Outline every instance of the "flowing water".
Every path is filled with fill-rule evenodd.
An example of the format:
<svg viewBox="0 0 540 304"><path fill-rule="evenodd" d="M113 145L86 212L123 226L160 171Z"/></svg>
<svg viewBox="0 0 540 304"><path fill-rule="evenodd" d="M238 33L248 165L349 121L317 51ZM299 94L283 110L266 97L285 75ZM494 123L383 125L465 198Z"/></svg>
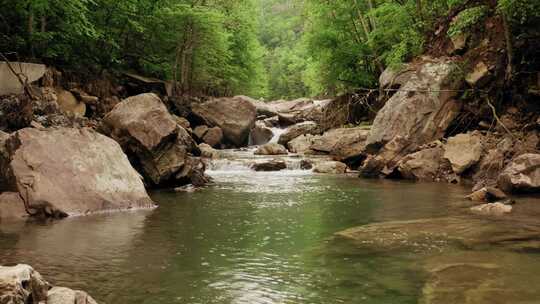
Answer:
<svg viewBox="0 0 540 304"><path fill-rule="evenodd" d="M417 303L426 277L417 269L417 260L412 254L375 255L357 249L348 242L332 239L334 232L355 226L376 222L445 216L456 202L461 201L466 189L444 184L420 184L362 180L353 176L316 175L296 168L297 157L286 157L293 169L279 172L254 173L245 164L255 160L250 151L232 153L212 165L209 174L215 178L215 185L190 193L156 192L151 195L159 205L158 209L74 218L53 222L3 224L0 228L0 264L26 263L32 265L54 284L86 290L101 303L156 303L202 303L274 304L296 303ZM537 255L530 253L524 257L540 265Z"/></svg>

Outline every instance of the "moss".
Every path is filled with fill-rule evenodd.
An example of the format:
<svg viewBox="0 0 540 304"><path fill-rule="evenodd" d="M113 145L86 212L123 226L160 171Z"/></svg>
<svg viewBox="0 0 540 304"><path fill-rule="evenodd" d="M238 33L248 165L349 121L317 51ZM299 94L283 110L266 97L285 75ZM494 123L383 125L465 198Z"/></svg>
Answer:
<svg viewBox="0 0 540 304"><path fill-rule="evenodd" d="M488 7L484 5L479 6L463 10L457 15L455 20L451 23L449 28L447 34L451 37L461 34L469 30L483 20L486 16L488 11Z"/></svg>

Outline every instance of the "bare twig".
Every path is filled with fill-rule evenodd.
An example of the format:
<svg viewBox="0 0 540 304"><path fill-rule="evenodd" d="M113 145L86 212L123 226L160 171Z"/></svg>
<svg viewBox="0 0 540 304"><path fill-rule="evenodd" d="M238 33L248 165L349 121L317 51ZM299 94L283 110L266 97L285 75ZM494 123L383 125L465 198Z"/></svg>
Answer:
<svg viewBox="0 0 540 304"><path fill-rule="evenodd" d="M0 52L0 56L6 63L11 72L15 75L23 88L25 93L33 100L37 99L33 93L28 83L28 79L26 75L22 72L22 67L20 67L21 72L17 72L13 67L8 59L4 54Z"/></svg>
<svg viewBox="0 0 540 304"><path fill-rule="evenodd" d="M493 115L495 119L503 128L513 139L516 139L515 135L512 133L500 119L498 116L495 108L491 102L489 97L487 97L486 100L489 107L491 108L492 112Z"/></svg>

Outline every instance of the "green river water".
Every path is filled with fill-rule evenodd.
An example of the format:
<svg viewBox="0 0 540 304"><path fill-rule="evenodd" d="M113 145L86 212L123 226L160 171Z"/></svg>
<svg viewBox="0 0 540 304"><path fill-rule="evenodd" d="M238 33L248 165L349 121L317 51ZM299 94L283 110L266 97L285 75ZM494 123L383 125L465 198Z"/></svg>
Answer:
<svg viewBox="0 0 540 304"><path fill-rule="evenodd" d="M274 304L297 303L417 303L426 278L419 269L418 260L413 253L371 254L355 247L347 241L334 239L333 234L343 229L374 222L438 217L448 215L455 203L463 200L466 188L443 184L420 184L386 181L363 180L353 176L314 175L308 171L290 170L273 173L257 173L232 166L226 170L210 171L216 184L192 193L154 192L151 196L160 205L157 209L73 218L52 222L6 224L0 227L0 264L28 263L54 284L85 290L101 303L125 304L130 303L164 304L175 303L205 304L216 303ZM538 268L540 261L536 253L526 253L525 257Z"/></svg>

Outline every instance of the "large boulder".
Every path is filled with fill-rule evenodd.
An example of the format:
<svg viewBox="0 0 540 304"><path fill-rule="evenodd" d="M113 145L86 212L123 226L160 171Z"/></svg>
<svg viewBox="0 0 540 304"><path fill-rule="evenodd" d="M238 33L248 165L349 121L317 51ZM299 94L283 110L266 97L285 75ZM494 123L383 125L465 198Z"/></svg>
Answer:
<svg viewBox="0 0 540 304"><path fill-rule="evenodd" d="M218 146L222 143L224 136L222 129L219 127L212 127L214 128L209 128L202 138L203 142L208 144L213 147L217 147Z"/></svg>
<svg viewBox="0 0 540 304"><path fill-rule="evenodd" d="M254 128L252 129L250 134L251 138L251 144L256 145L262 145L267 143L272 139L274 135L271 129L267 127L263 121L257 121Z"/></svg>
<svg viewBox="0 0 540 304"><path fill-rule="evenodd" d="M68 288L62 287L53 287L48 293L47 300L47 304L97 304L97 302L90 296L85 292L78 290L73 290Z"/></svg>
<svg viewBox="0 0 540 304"><path fill-rule="evenodd" d="M294 139L288 142L287 145L288 149L293 153L304 154L314 154L315 151L312 150L311 147L313 143L315 136L314 136L310 134L306 134L297 137Z"/></svg>
<svg viewBox="0 0 540 304"><path fill-rule="evenodd" d="M449 160L453 170L456 174L460 174L472 166L479 162L482 155L482 135L478 132L471 132L473 133L459 134L448 139L447 143L444 147L444 158Z"/></svg>
<svg viewBox="0 0 540 304"><path fill-rule="evenodd" d="M24 203L19 193L15 192L4 192L0 194L0 224L4 220L8 219L9 220L23 219L29 216L26 211Z"/></svg>
<svg viewBox="0 0 540 304"><path fill-rule="evenodd" d="M442 137L461 108L461 104L454 98L458 95L457 91L463 82L463 77L457 64L449 59L443 58L437 59L423 58L421 62L415 63L416 71L408 74L408 80L400 80L403 84L400 90L389 99L378 113L375 119L369 136L366 141L366 145L375 152L396 137L400 136L410 143L411 148L431 142Z"/></svg>
<svg viewBox="0 0 540 304"><path fill-rule="evenodd" d="M133 168L117 142L90 129L72 129L68 128L42 129L27 128L14 133L6 142L7 159L2 159L0 171L5 175L9 191L18 192L24 203L26 211L31 215L42 215L56 217L85 214L104 211L154 207L154 204L147 194L140 176Z"/></svg>
<svg viewBox="0 0 540 304"><path fill-rule="evenodd" d="M218 126L223 130L224 136L229 142L237 146L244 146L248 143L248 139L250 131L253 127L256 119L256 107L249 101L244 98L237 97L231 98L220 98L212 99L203 103L192 105L192 113L210 127Z"/></svg>
<svg viewBox="0 0 540 304"><path fill-rule="evenodd" d="M271 161L258 162L251 165L251 169L255 171L261 171L265 172L274 171L278 171L283 170L287 168L287 165L285 161L281 160L269 160Z"/></svg>
<svg viewBox="0 0 540 304"><path fill-rule="evenodd" d="M77 100L75 96L69 91L63 90L58 88L56 91L57 98L57 102L59 107L62 112L71 114L75 116L83 117L86 113L86 104Z"/></svg>
<svg viewBox="0 0 540 304"><path fill-rule="evenodd" d="M254 153L256 155L287 155L288 153L287 149L282 145L275 143L269 143L259 147Z"/></svg>
<svg viewBox="0 0 540 304"><path fill-rule="evenodd" d="M46 281L42 277L42 276L29 265L20 264L8 267L0 266L0 304L22 304L33 303L62 304L98 304L95 300L85 292L62 287L53 287Z"/></svg>
<svg viewBox="0 0 540 304"><path fill-rule="evenodd" d="M518 193L523 192L536 192L540 191L540 154L524 154L514 159L504 170L499 176L498 180L498 184L501 189L507 192L514 192Z"/></svg>
<svg viewBox="0 0 540 304"><path fill-rule="evenodd" d="M343 163L336 161L324 161L320 162L317 162L313 167L313 172L317 173L332 174L341 174L346 173L347 167L347 165Z"/></svg>
<svg viewBox="0 0 540 304"><path fill-rule="evenodd" d="M401 174L404 178L423 181L434 181L439 173L443 155L443 149L441 145L437 145L434 147L428 148L405 156L400 162L398 169Z"/></svg>
<svg viewBox="0 0 540 304"><path fill-rule="evenodd" d="M314 151L324 152L334 156L340 160L348 160L363 154L365 150L365 142L370 132L368 128L358 127L356 128L345 128L333 129L326 132L323 135L314 137L311 147Z"/></svg>
<svg viewBox="0 0 540 304"><path fill-rule="evenodd" d="M50 287L50 284L43 279L39 273L30 266L22 264L10 267L0 266L0 304L15 304L38 303L45 303L47 300L47 294Z"/></svg>
<svg viewBox="0 0 540 304"><path fill-rule="evenodd" d="M309 122L304 122L293 125L287 128L280 136L277 142L282 145L286 145L290 141L298 137L299 136L308 134L315 135L320 134L320 130L318 124L312 121L307 121Z"/></svg>
<svg viewBox="0 0 540 304"><path fill-rule="evenodd" d="M200 155L200 151L196 143L187 131L178 124L157 95L153 94L142 94L125 99L116 105L112 111L105 116L102 122L101 130L119 143L142 174L148 183L155 186L178 186L186 183L186 172L192 172L184 169L194 156Z"/></svg>

